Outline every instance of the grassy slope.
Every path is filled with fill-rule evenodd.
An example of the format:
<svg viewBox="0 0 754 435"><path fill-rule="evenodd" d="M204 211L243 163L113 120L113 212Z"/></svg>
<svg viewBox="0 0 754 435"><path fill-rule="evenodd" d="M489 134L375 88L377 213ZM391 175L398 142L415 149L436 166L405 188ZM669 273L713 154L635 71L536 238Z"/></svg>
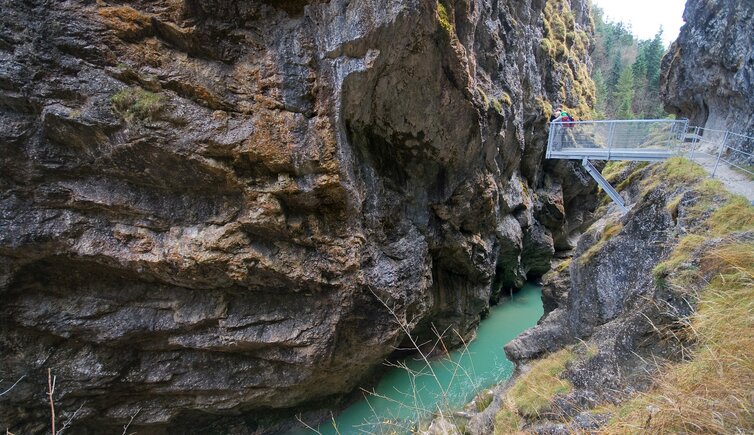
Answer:
<svg viewBox="0 0 754 435"><path fill-rule="evenodd" d="M690 227L670 256L654 269L656 285L672 286L675 291L692 296L697 301L695 314L685 322L684 332L694 344L689 361L667 365L660 370L651 389L619 405L605 405L598 410L613 416L601 433L671 432L714 433L754 433L754 240L743 237L743 231L754 231L754 208L742 198L729 195L717 181L707 179L702 169L684 159L672 159L660 165L639 169L642 174L631 174L630 178L639 179L644 193L661 187L670 191L689 190L668 203L668 211L675 215L681 202L693 198L685 209ZM570 360L563 358L566 349L535 363L532 372L542 367L558 367L548 376L522 376L508 391L503 408L496 418L496 433L514 433L521 430L526 417L531 417L531 409L518 392L522 390L543 391L567 384L559 377ZM560 390L554 390L548 397L539 397L535 411L547 409L540 399L551 400Z"/></svg>

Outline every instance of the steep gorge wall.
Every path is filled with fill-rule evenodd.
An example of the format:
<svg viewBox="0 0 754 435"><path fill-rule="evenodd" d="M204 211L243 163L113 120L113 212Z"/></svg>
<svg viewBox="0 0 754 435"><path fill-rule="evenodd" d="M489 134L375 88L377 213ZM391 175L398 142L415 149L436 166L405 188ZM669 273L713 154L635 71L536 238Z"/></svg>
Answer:
<svg viewBox="0 0 754 435"><path fill-rule="evenodd" d="M661 95L667 111L688 118L692 124L720 130L728 130L754 137L754 46L754 2L742 0L687 0L684 13L685 25L663 60L661 82Z"/></svg>
<svg viewBox="0 0 754 435"><path fill-rule="evenodd" d="M402 341L403 335L382 300L421 337L429 334L431 323L470 336L494 293L546 272L554 250L569 249L593 202L591 182L567 162L542 166L549 100L581 108L591 104L590 82L583 77L588 65L588 4L581 1L556 2L530 1L252 1L206 0L111 2L3 2L0 23L0 294L2 379L26 378L0 400L0 424L25 433L43 430L49 419L45 392L47 368L57 376L56 401L61 420L75 414L79 429L121 427L134 415L134 427L170 428L204 413L231 414L289 407L351 391Z"/></svg>

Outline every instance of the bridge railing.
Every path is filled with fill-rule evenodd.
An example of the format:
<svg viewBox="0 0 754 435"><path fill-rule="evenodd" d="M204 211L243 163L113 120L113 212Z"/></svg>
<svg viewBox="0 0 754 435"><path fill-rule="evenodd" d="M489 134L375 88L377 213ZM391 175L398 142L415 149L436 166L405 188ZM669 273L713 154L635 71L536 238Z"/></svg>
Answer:
<svg viewBox="0 0 754 435"><path fill-rule="evenodd" d="M754 137L748 136L727 131L696 127L690 127L686 142L691 149L685 154L691 159L705 165L712 166L712 176L714 177L720 164L724 163L743 174L754 180Z"/></svg>
<svg viewBox="0 0 754 435"><path fill-rule="evenodd" d="M673 154L681 154L686 152L684 139L688 125L688 120L659 119L661 120L623 120L556 122L551 123L548 140L547 158L581 159L585 157L593 159L608 160L622 159L643 160L658 160L666 158Z"/></svg>

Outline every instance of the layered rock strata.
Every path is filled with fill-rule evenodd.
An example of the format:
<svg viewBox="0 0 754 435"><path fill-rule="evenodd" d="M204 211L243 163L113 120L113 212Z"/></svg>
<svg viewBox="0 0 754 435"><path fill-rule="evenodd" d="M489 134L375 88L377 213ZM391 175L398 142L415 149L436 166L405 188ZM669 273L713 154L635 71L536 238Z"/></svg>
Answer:
<svg viewBox="0 0 754 435"><path fill-rule="evenodd" d="M0 326L2 379L24 379L0 400L0 423L17 434L41 431L48 425L47 368L57 377L55 397L59 421L70 420L79 433L131 426L142 431L170 431L187 422L296 406L351 391L405 338L397 319L421 338L450 326L468 338L495 293L547 272L553 251L569 249L593 202L590 180L565 162L543 169L544 127L552 101L583 107L591 104L587 71L588 2L552 2L549 12L566 17L556 26L543 18L544 1L232 1L228 0L19 2L2 0L0 26ZM555 50L540 42L563 35Z"/></svg>

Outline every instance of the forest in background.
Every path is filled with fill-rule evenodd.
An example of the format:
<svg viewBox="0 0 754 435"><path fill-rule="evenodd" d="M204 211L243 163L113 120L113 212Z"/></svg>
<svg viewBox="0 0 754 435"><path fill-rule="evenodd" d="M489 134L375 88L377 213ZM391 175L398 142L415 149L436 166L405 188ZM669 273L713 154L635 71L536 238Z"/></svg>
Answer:
<svg viewBox="0 0 754 435"><path fill-rule="evenodd" d="M596 90L596 104L593 115L594 119L652 119L663 118L669 115L663 110L659 95L660 67L662 58L668 48L663 45L661 28L653 39L641 40L632 34L630 27L621 22L605 21L604 11L596 6L592 6L592 14L595 26L595 44L591 55L593 63L592 76Z"/></svg>

